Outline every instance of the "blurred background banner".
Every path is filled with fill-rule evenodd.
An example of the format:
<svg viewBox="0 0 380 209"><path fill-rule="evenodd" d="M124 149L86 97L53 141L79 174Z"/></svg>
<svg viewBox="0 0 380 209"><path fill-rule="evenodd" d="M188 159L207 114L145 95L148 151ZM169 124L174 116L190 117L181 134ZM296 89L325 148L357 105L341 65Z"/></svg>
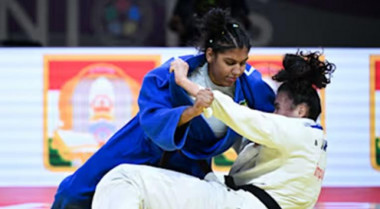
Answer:
<svg viewBox="0 0 380 209"><path fill-rule="evenodd" d="M194 26L197 22L192 19L194 13L200 15L208 8L217 6L230 9L232 15L241 22L248 30L255 46L302 47L318 46L329 47L380 47L380 40L378 36L380 32L380 2L373 0L363 0L359 2L351 0L344 1L312 0L308 1L296 0L284 0L280 1L270 0L80 0L63 0L59 1L47 0L0 0L0 40L5 45L79 46L183 46L192 38Z"/></svg>
<svg viewBox="0 0 380 209"><path fill-rule="evenodd" d="M147 72L161 64L160 55L79 55L44 55L44 148L45 166L51 170L74 170L84 163L92 154L108 141L108 139L138 112L137 100L143 77Z"/></svg>
<svg viewBox="0 0 380 209"><path fill-rule="evenodd" d="M75 170L94 152L120 127L127 122L138 110L136 101L143 77L149 71L171 57L195 53L193 48L109 48L0 48L0 186L57 186L61 180ZM324 58L338 65L331 83L325 91L321 93L324 113L319 120L325 126L328 142L328 160L324 185L336 187L345 186L380 186L380 165L379 122L380 102L379 96L380 48L324 48ZM281 58L286 53L295 53L299 48L252 48L250 54L249 63L261 71L266 80L270 82L270 77L282 67ZM236 154L230 150L214 159L213 164L215 170L222 172L228 170ZM322 50L318 48L300 48L305 51Z"/></svg>

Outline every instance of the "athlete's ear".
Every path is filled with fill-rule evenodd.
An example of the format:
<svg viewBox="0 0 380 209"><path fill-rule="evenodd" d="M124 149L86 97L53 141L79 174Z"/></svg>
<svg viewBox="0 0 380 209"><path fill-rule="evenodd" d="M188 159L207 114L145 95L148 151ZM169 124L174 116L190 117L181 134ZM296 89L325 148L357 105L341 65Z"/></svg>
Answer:
<svg viewBox="0 0 380 209"><path fill-rule="evenodd" d="M297 106L297 113L300 118L305 118L309 116L309 108L307 104L306 103L302 103L298 105Z"/></svg>
<svg viewBox="0 0 380 209"><path fill-rule="evenodd" d="M212 62L214 56L214 52L213 52L212 48L208 47L210 48L207 48L205 53L207 62L210 63Z"/></svg>

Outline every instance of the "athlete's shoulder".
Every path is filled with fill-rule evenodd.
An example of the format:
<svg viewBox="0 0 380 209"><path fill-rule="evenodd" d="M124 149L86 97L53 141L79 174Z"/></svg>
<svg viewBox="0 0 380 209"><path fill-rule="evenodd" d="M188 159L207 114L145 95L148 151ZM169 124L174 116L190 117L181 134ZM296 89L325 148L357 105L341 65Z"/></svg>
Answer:
<svg viewBox="0 0 380 209"><path fill-rule="evenodd" d="M243 76L246 76L248 79L256 81L261 81L262 79L262 74L257 69L252 66L248 64L246 64L246 66Z"/></svg>
<svg viewBox="0 0 380 209"><path fill-rule="evenodd" d="M170 78L174 76L169 72L170 65L176 58L177 57L172 57L159 66L153 69L147 73L144 77L143 83L147 86L147 82L157 86L165 86L169 84L172 79ZM205 57L204 54L198 54L196 55L185 55L178 57L180 58L187 62L189 65L190 70L195 68L205 61Z"/></svg>
<svg viewBox="0 0 380 209"><path fill-rule="evenodd" d="M247 64L246 67L246 68L242 76L242 81L248 85L252 88L252 91L257 91L255 90L261 91L264 89L269 93L274 95L274 89L270 84L267 78L264 79L260 71L259 71L252 66L251 66Z"/></svg>
<svg viewBox="0 0 380 209"><path fill-rule="evenodd" d="M170 66L171 62L172 62L177 58L175 57L171 57L171 58L164 62L164 63L148 72L146 76L160 76L170 74L169 71ZM201 55L185 55L177 57L180 58L189 63L190 64L191 62L198 61L198 57Z"/></svg>

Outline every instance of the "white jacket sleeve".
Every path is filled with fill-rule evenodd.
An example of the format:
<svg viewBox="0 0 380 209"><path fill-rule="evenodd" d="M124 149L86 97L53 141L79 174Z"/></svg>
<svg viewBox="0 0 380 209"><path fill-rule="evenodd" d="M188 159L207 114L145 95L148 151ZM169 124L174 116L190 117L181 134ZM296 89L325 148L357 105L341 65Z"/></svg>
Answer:
<svg viewBox="0 0 380 209"><path fill-rule="evenodd" d="M279 137L276 135L281 134L284 125L285 127L288 119L283 116L272 114L274 113L267 113L251 109L245 106L240 105L236 103L228 96L219 91L213 91L214 95L214 100L211 106L214 116L223 122L232 129L239 134L254 142L273 148L281 146L282 142L278 140L284 137Z"/></svg>

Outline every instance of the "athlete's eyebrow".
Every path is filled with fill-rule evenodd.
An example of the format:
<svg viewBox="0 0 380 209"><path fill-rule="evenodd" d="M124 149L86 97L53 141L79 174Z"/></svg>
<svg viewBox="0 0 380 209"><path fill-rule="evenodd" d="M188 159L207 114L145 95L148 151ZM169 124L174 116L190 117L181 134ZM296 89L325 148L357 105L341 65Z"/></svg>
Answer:
<svg viewBox="0 0 380 209"><path fill-rule="evenodd" d="M245 59L240 62L247 62L247 61L249 58L250 57L246 57Z"/></svg>
<svg viewBox="0 0 380 209"><path fill-rule="evenodd" d="M241 61L239 61L233 58L229 57L225 57L224 60L227 61L231 61L240 63L241 62L246 62L248 59L248 57L247 57Z"/></svg>

